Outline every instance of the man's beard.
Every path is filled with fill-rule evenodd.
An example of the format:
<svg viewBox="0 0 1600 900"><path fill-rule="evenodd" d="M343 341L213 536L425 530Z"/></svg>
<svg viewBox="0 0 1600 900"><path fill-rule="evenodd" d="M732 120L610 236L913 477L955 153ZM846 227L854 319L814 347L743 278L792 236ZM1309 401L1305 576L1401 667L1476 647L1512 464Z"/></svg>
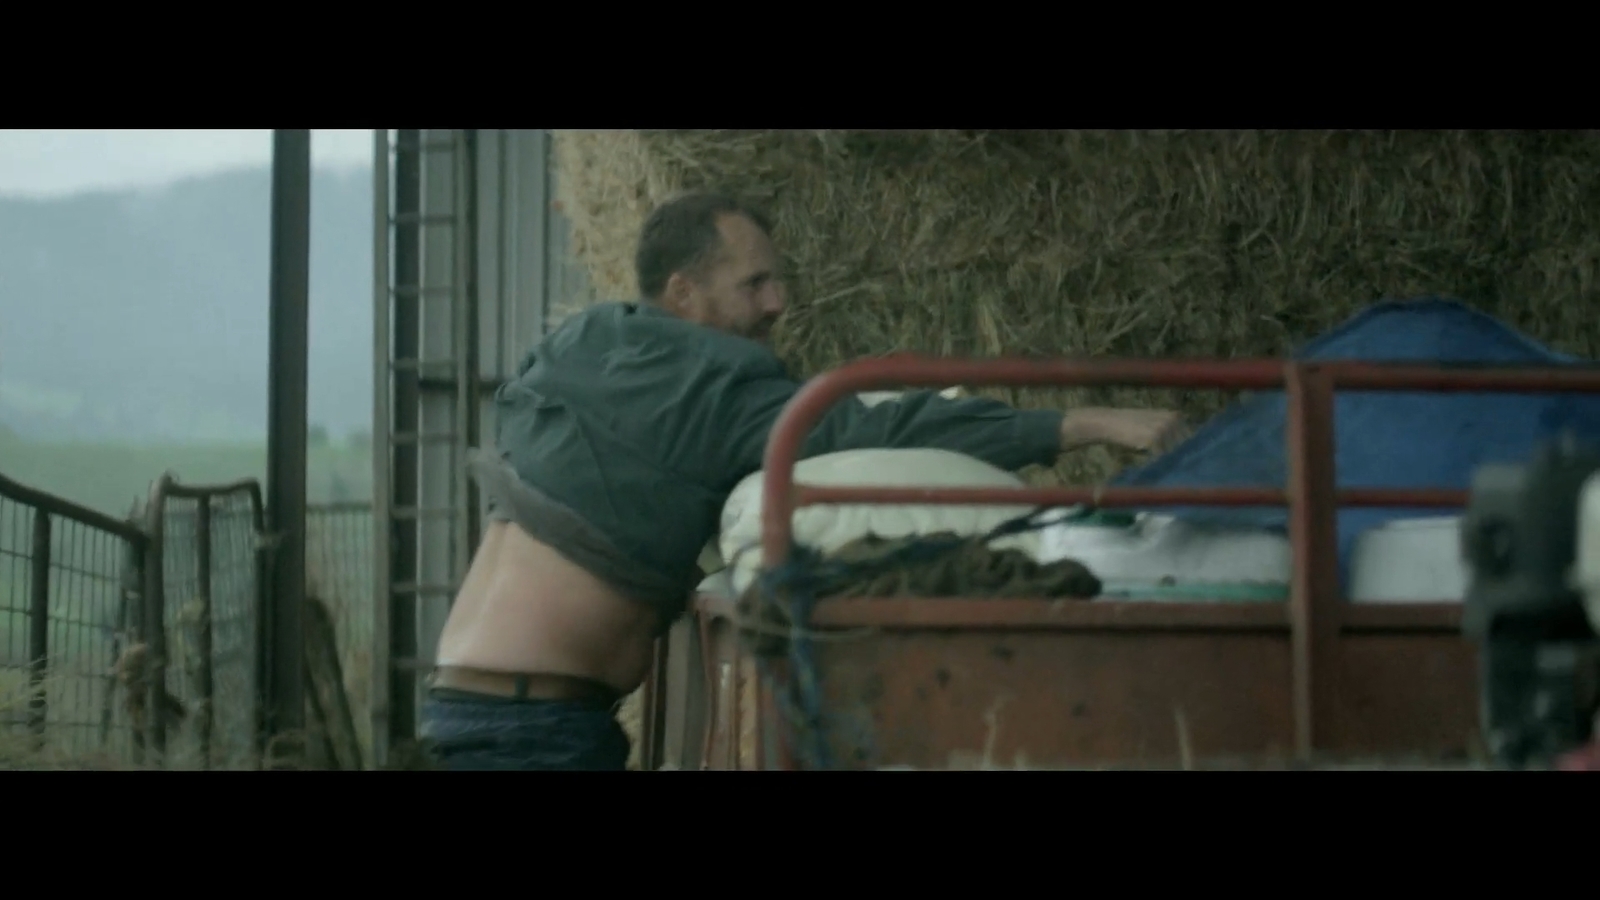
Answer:
<svg viewBox="0 0 1600 900"><path fill-rule="evenodd" d="M770 346L772 333L776 325L776 319L764 319L759 321L746 330L746 337L764 345Z"/></svg>

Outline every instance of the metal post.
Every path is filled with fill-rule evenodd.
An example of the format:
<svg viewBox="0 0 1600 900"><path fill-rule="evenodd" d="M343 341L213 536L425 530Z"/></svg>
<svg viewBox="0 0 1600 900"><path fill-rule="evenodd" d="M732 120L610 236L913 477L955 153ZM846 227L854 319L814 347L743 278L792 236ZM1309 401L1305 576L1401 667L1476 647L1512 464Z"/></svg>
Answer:
<svg viewBox="0 0 1600 900"><path fill-rule="evenodd" d="M279 734L303 728L305 713L303 675L307 422L308 298L311 171L309 130L274 130L271 205L271 246L267 477L267 526L276 543L271 558L272 603L269 618L271 652L270 733Z"/></svg>
<svg viewBox="0 0 1600 900"><path fill-rule="evenodd" d="M387 429L384 439L387 445L395 434L416 434L420 425L420 382L418 368L393 369L393 360L418 360L421 346L421 261L420 230L416 222L421 210L422 171L421 130L398 130L396 137L393 210L392 289L394 300L390 365L393 372L392 420L377 426ZM390 520L380 523L391 543L388 583L390 667L385 681L388 691L388 740L391 750L398 741L414 741L417 731L417 675L415 669L399 667L398 661L414 661L419 646L417 594L402 595L394 590L395 585L416 582L418 569L418 518L395 519L391 514ZM392 447L390 508L415 508L419 500L418 444L414 442Z"/></svg>
<svg viewBox="0 0 1600 900"><path fill-rule="evenodd" d="M159 766L165 766L166 732L166 653L164 562L167 489L172 480L169 473L159 478L152 486L145 512L149 551L144 572L144 594L141 605L141 636L146 648L137 682L145 692L144 732Z"/></svg>
<svg viewBox="0 0 1600 900"><path fill-rule="evenodd" d="M138 633L135 610L143 607L135 602L142 596L144 542L122 537L121 542L121 565L119 573L119 593L115 627L112 633L110 659L115 662L122 659L126 639ZM109 746L114 718L115 696L118 677L115 669L107 673L101 709L100 742L102 748ZM128 515L128 522L136 526L143 516L136 500Z"/></svg>
<svg viewBox="0 0 1600 900"><path fill-rule="evenodd" d="M52 550L50 515L42 508L36 508L33 517L29 645L30 675L29 723L36 737L42 741L47 718L47 705L45 681L48 670L48 628L50 588L49 581Z"/></svg>
<svg viewBox="0 0 1600 900"><path fill-rule="evenodd" d="M1290 364L1286 376L1287 414L1286 440L1289 500L1288 530L1294 556L1290 599L1292 672L1297 757L1309 763L1315 755L1328 750L1338 698L1337 661L1341 611L1337 530L1338 499L1335 475L1334 388L1329 372L1313 364Z"/></svg>
<svg viewBox="0 0 1600 900"><path fill-rule="evenodd" d="M197 571L200 614L197 626L197 652L200 657L197 687L201 701L198 730L202 766L209 771L212 763L212 743L214 716L213 604L212 591L211 495L207 494L197 499Z"/></svg>
<svg viewBox="0 0 1600 900"><path fill-rule="evenodd" d="M390 530L391 403L392 373L390 282L390 157L389 130L374 130L373 190L374 194L374 319L374 409L371 435L373 516L372 638L369 706L371 749L374 767L382 767L388 762L390 701L389 683L391 668L390 642L391 620L390 559L392 534Z"/></svg>
<svg viewBox="0 0 1600 900"><path fill-rule="evenodd" d="M457 401L456 417L457 449L461 456L453 460L458 521L455 569L456 580L464 579L478 542L478 500L475 482L469 477L465 456L478 442L481 371L477 281L479 264L476 255L477 211L478 132L474 130L458 131L454 178L456 218L453 285L455 345Z"/></svg>
<svg viewBox="0 0 1600 900"><path fill-rule="evenodd" d="M272 588L270 580L271 560L269 540L258 540L252 562L255 585L251 621L253 636L252 649L255 655L254 662L251 719L253 734L251 744L258 766L267 761L272 735L270 727L271 705L272 662L270 633ZM269 534L266 518L264 492L258 483L248 488L250 522L255 533L264 537Z"/></svg>

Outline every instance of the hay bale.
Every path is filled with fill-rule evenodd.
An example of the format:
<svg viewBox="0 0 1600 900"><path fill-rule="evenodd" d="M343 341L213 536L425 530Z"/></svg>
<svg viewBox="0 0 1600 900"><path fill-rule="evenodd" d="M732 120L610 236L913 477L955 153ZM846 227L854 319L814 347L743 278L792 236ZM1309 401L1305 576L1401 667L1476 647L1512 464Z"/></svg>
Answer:
<svg viewBox="0 0 1600 900"><path fill-rule="evenodd" d="M1440 293L1465 301L1562 350L1593 356L1600 350L1600 321L1593 317L1600 235L1600 145L1589 133L1416 132L593 132L557 134L558 196L571 224L574 255L602 297L636 297L631 258L637 231L651 207L681 190L713 187L757 199L772 212L791 294L791 311L774 336L778 351L804 378L857 357L903 352L958 355L1256 356L1282 353L1378 300ZM1026 407L1095 403L1177 405L1198 418L1213 413L1230 399L1217 394L1114 390L1074 392L980 389L982 393ZM1034 483L1094 483L1134 457L1095 449L1069 455L1053 473L1029 472Z"/></svg>
<svg viewBox="0 0 1600 900"><path fill-rule="evenodd" d="M633 272L633 246L640 226L657 200L678 188L663 182L637 132L617 131L613 132L565 132L558 134L554 146L555 165L560 174L556 187L557 204L571 226L571 255L585 263L591 285L599 296L633 296L637 294Z"/></svg>

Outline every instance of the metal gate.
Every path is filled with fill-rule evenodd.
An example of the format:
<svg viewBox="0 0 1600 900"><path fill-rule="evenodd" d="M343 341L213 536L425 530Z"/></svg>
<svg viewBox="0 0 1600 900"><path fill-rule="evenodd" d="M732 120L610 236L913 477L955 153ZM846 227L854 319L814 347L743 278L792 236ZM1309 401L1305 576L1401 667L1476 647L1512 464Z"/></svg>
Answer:
<svg viewBox="0 0 1600 900"><path fill-rule="evenodd" d="M378 765L387 763L391 746L415 739L424 675L432 665L440 632L479 537L479 505L465 468L468 449L493 442L493 393L550 325L550 311L584 292L581 275L565 264L566 225L552 206L552 171L549 132L532 130L402 130L375 132L375 305L374 509L376 521L372 722L373 751Z"/></svg>

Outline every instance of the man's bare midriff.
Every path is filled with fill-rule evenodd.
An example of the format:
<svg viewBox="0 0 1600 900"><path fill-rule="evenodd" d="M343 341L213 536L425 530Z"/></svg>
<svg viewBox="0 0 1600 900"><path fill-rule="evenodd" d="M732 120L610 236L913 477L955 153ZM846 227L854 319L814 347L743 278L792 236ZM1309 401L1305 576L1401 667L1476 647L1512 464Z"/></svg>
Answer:
<svg viewBox="0 0 1600 900"><path fill-rule="evenodd" d="M651 664L657 620L654 610L626 598L510 521L490 521L441 635L436 665L502 673L571 676L604 682L625 695L642 685Z"/></svg>

